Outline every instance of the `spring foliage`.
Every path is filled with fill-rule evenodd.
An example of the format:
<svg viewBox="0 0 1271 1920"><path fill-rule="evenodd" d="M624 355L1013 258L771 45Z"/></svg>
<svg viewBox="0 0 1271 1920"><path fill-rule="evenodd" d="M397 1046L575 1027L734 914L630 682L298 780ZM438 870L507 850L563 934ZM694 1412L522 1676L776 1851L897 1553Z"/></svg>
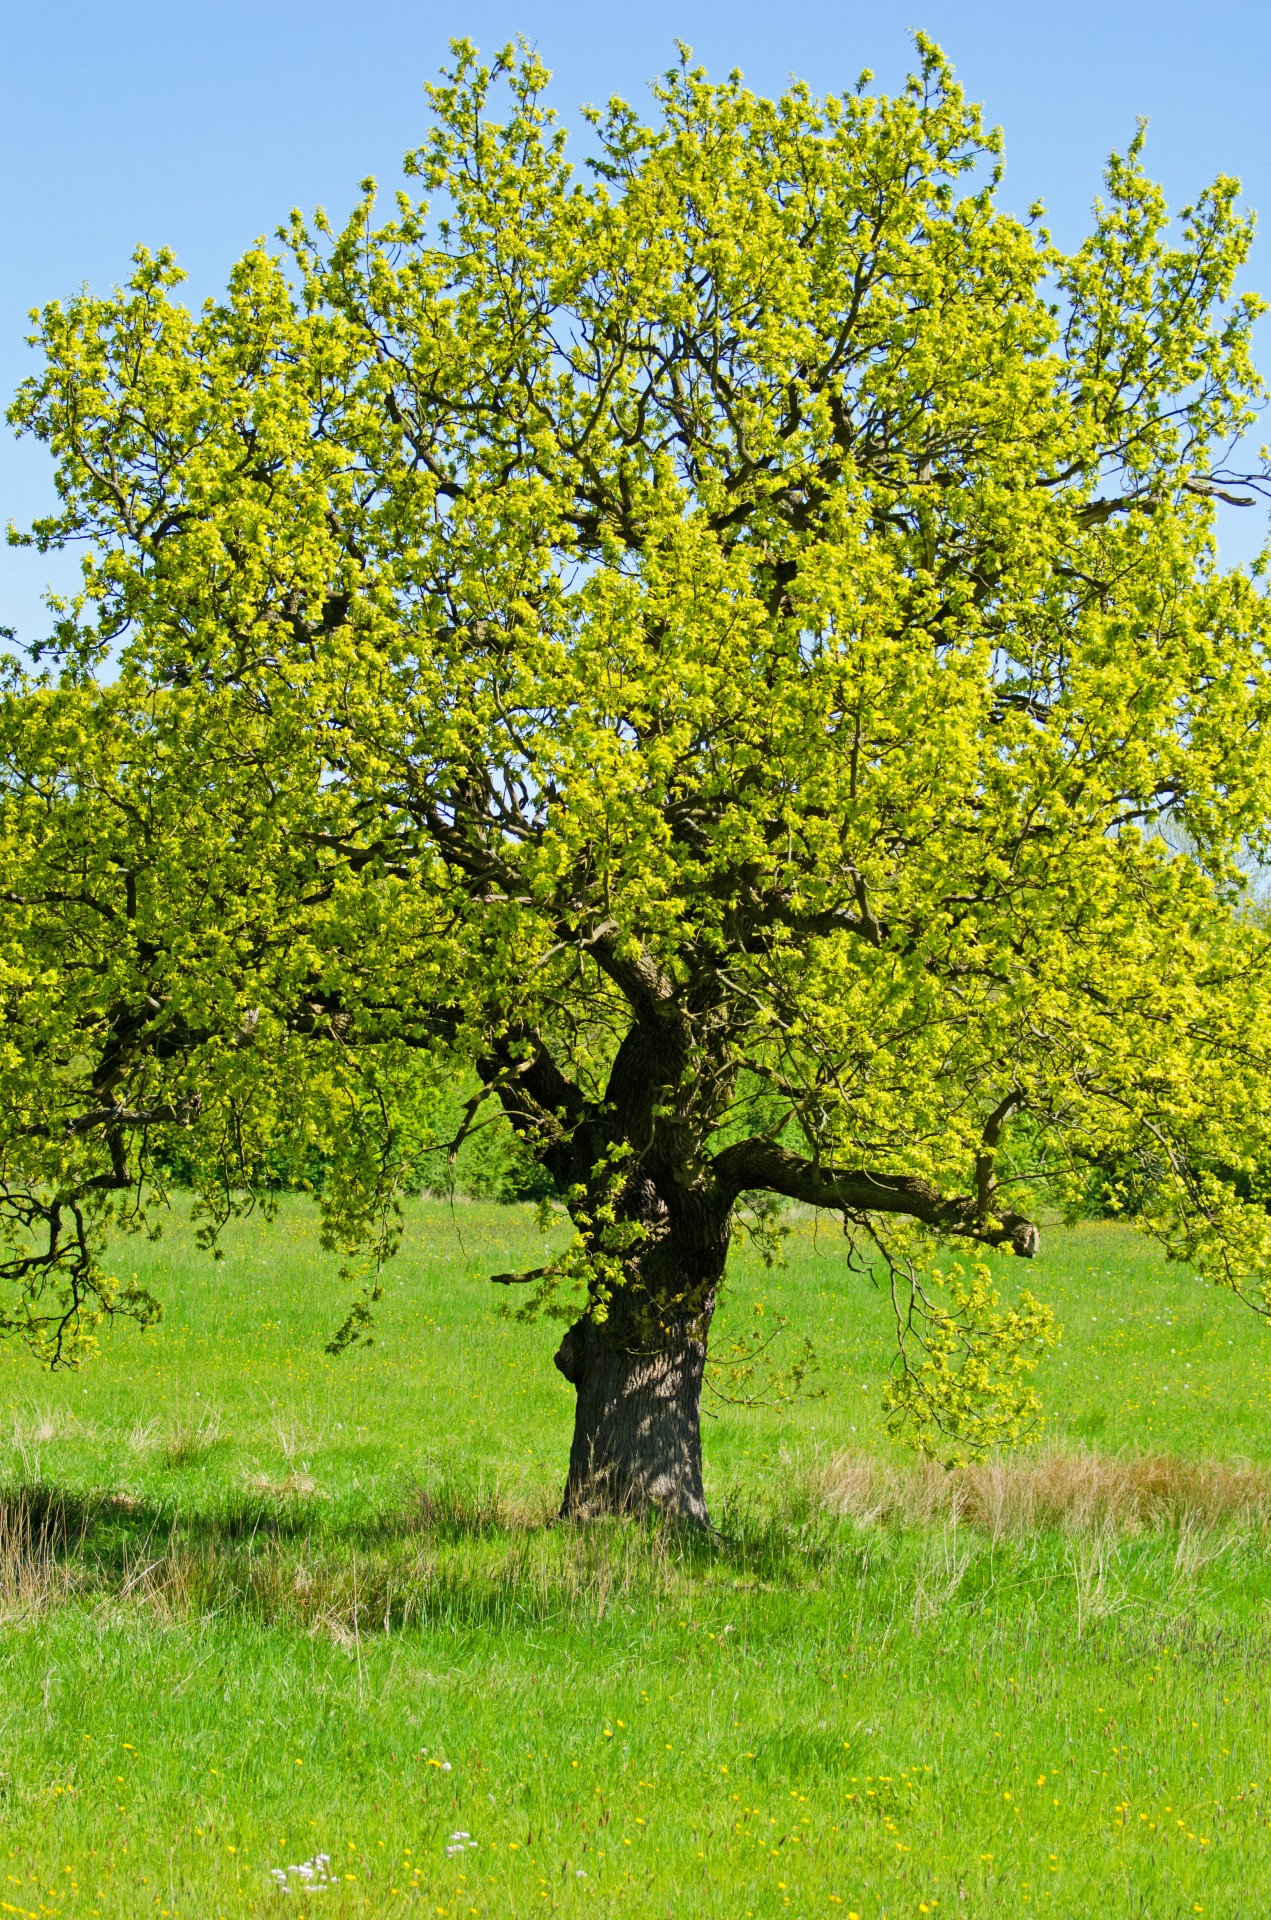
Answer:
<svg viewBox="0 0 1271 1920"><path fill-rule="evenodd" d="M591 116L587 166L573 170L534 56L511 48L488 67L459 42L395 205L379 213L372 183L344 226L293 215L278 250L250 249L220 299L188 312L172 257L139 252L124 288L46 307L36 324L43 360L11 413L54 457L61 507L22 538L83 549L83 591L58 607L43 673L10 670L3 712L0 1203L11 1238L2 1324L57 1358L108 1308L151 1309L114 1288L99 1259L108 1232L153 1218L174 1133L210 1231L279 1167L323 1161L326 1233L375 1272L395 1241L395 1197L447 1131L438 1118L460 1074L478 1088L460 1132L501 1111L575 1214L566 1282L601 1316L626 1284L683 1306L749 1195L774 1194L838 1213L859 1254L898 1289L897 1416L972 1446L1028 1424L1022 1372L1050 1333L1036 1302L1002 1309L980 1267L935 1286L930 1241L1035 1251L1037 1209L1078 1204L1094 1161L1151 1166L1139 1211L1172 1251L1257 1300L1270 1269L1265 934L1241 906L1247 857L1265 854L1271 771L1266 601L1260 577L1217 564L1214 517L1232 484L1221 463L1262 395L1248 346L1259 303L1233 292L1251 230L1221 178L1172 226L1136 142L1112 162L1088 239L1071 255L997 204L999 149L934 47L919 40L917 73L897 96L761 97L681 63L655 87L649 117L618 100ZM679 1293L646 1251L678 1247Z"/></svg>

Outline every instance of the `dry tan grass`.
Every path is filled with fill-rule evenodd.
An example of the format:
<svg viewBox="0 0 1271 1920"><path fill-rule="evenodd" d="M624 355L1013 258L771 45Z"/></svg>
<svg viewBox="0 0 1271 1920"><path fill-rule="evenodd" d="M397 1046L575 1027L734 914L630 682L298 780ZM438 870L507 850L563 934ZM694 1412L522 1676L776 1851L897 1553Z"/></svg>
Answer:
<svg viewBox="0 0 1271 1920"><path fill-rule="evenodd" d="M160 1443L161 1428L160 1423L155 1417L144 1420L138 1419L128 1433L126 1444L133 1453L142 1454L152 1449Z"/></svg>
<svg viewBox="0 0 1271 1920"><path fill-rule="evenodd" d="M368 1633L394 1633L425 1620L514 1627L557 1617L602 1619L630 1596L686 1599L723 1552L722 1578L785 1579L793 1562L811 1567L833 1541L815 1516L849 1516L859 1525L898 1528L917 1536L905 1563L906 1601L918 1629L953 1606L985 1538L1060 1536L1060 1560L1075 1599L1078 1635L1134 1603L1127 1581L1124 1542L1133 1535L1157 1536L1153 1551L1172 1606L1185 1605L1228 1555L1264 1550L1271 1531L1271 1468L1160 1456L1136 1459L1056 1450L952 1471L863 1454L838 1454L810 1467L790 1463L788 1510L742 1512L717 1541L691 1541L669 1529L619 1524L554 1524L547 1496L457 1484L435 1486L356 1538L324 1538L313 1506L301 1517L298 1506L324 1497L307 1473L247 1482L261 1502L228 1514L225 1529L192 1534L157 1510L147 1525L138 1497L120 1491L78 1505L37 1485L0 1497L0 1620L28 1615L69 1600L139 1608L167 1621L243 1611L269 1621L285 1620L356 1648ZM140 1515L135 1533L95 1532L95 1516ZM217 1427L201 1423L189 1444L200 1452L215 1442ZM143 1445L170 1445L173 1430L151 1428Z"/></svg>
<svg viewBox="0 0 1271 1920"><path fill-rule="evenodd" d="M162 1434L162 1449L168 1467L179 1468L201 1463L215 1448L222 1436L220 1407L210 1404L170 1423Z"/></svg>
<svg viewBox="0 0 1271 1920"><path fill-rule="evenodd" d="M15 1411L12 1418L12 1445L21 1452L32 1446L44 1445L56 1440L75 1438L89 1440L96 1437L96 1429L64 1407L43 1408L32 1405Z"/></svg>
<svg viewBox="0 0 1271 1920"><path fill-rule="evenodd" d="M165 1423L155 1416L137 1420L126 1436L126 1443L130 1451L139 1455L154 1451L161 1452L168 1466L177 1468L199 1463L213 1451L223 1437L221 1410L215 1403L210 1402L176 1415Z"/></svg>
<svg viewBox="0 0 1271 1920"><path fill-rule="evenodd" d="M328 1498L317 1482L307 1471L291 1471L283 1479L274 1479L266 1473L257 1473L246 1476L245 1483L249 1490L269 1498L296 1499Z"/></svg>
<svg viewBox="0 0 1271 1920"><path fill-rule="evenodd" d="M951 1469L928 1463L897 1464L863 1454L838 1454L810 1470L812 1496L829 1511L868 1524L931 1525L945 1520L967 1525L994 1536L1034 1534L1048 1528L1084 1536L1178 1527L1189 1544L1180 1539L1180 1567L1202 1551L1201 1536L1234 1523L1258 1529L1271 1525L1271 1468L1213 1461L1191 1461L1167 1455L1134 1458L1059 1449Z"/></svg>
<svg viewBox="0 0 1271 1920"><path fill-rule="evenodd" d="M278 1448L287 1462L302 1461L323 1445L326 1431L320 1427L316 1428L310 1423L275 1413L269 1423Z"/></svg>
<svg viewBox="0 0 1271 1920"><path fill-rule="evenodd" d="M493 1531L519 1533L537 1531L550 1523L557 1516L558 1504L555 1495L513 1493L484 1481L473 1486L445 1481L431 1488L417 1488L404 1517L410 1531L451 1532L471 1536Z"/></svg>
<svg viewBox="0 0 1271 1920"><path fill-rule="evenodd" d="M59 1503L43 1501L39 1496L22 1492L12 1495L0 1495L0 1619L7 1622L33 1616L68 1598L74 1589L74 1554L83 1536L83 1522L76 1526Z"/></svg>

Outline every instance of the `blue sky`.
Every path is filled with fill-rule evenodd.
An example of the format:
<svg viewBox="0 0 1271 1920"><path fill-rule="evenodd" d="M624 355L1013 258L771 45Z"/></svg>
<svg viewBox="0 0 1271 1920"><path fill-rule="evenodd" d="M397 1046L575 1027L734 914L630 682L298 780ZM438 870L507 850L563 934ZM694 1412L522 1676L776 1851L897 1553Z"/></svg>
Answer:
<svg viewBox="0 0 1271 1920"><path fill-rule="evenodd" d="M1007 134L1006 202L1019 209L1043 198L1058 241L1078 240L1108 149L1125 144L1139 115L1150 117L1148 163L1178 206L1219 170L1240 176L1249 202L1267 213L1248 282L1271 293L1271 0L1067 1L1061 8L1022 0L844 0L833 6L810 0L637 0L637 4L584 6L573 0L485 0L460 7L367 0L357 6L326 0L68 1L11 9L6 26L7 83L0 133L4 164L3 275L0 279L0 390L9 395L33 358L23 345L27 308L87 283L106 288L123 276L134 244L172 245L189 274L192 299L217 289L234 257L296 205L346 209L363 174L393 180L402 151L421 137L423 88L460 32L489 51L519 31L533 42L554 72L561 113L617 92L636 97L684 39L715 73L740 66L753 87L774 92L793 74L821 91L848 86L865 65L888 87L904 78L914 25L934 35L955 63L963 84ZM0 547L0 620L31 640L45 627L40 595L47 580L70 584L69 564ZM0 437L0 520L25 521L52 501L48 462L39 448L15 445L7 428ZM1265 534L1265 514L1225 509L1224 551L1234 558L1253 552ZM1261 361L1271 375L1271 324L1262 323Z"/></svg>

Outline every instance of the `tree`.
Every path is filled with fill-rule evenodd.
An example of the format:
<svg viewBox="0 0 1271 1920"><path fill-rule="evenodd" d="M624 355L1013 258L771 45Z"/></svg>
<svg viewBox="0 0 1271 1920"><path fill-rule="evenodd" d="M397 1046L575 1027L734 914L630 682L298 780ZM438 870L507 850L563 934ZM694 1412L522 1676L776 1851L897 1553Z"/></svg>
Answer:
<svg viewBox="0 0 1271 1920"><path fill-rule="evenodd" d="M703 1521L699 1404L708 1333L733 1234L775 1196L833 1213L897 1302L893 1417L972 1449L1019 1432L1035 1407L1026 1377L1050 1325L1032 1295L1001 1305L983 1251L1037 1252L1039 1208L1077 1202L1093 1159L1151 1153L1159 1175L1136 1196L1144 1226L1255 1303L1268 1270L1265 933L1241 908L1243 863L1267 849L1269 626L1261 576L1218 566L1213 517L1235 482L1221 464L1261 395L1248 348L1258 302L1232 293L1251 233L1222 178L1171 228L1136 141L1111 163L1090 238L1071 256L997 206L998 149L935 48L919 40L919 71L897 97L759 97L680 63L655 89L650 123L620 101L592 115L589 171L572 174L535 57L511 48L488 68L460 41L393 216L377 226L372 185L343 229L293 215L277 257L258 244L197 316L175 302L172 258L139 253L125 289L48 307L38 319L44 362L12 413L54 453L62 508L28 538L85 544L83 595L61 607L43 678L11 670L4 715L5 996L3 1189L14 1327L56 1358L105 1310L150 1311L107 1278L100 1244L163 1198L163 1140L179 1129L209 1233L274 1170L323 1156L327 1235L371 1262L340 1339L360 1337L407 1186L460 1073L473 1076L462 1131L501 1112L565 1205L573 1238L527 1282L532 1303L569 1319L555 1362L578 1394L565 1507L579 1513L649 1503Z"/></svg>

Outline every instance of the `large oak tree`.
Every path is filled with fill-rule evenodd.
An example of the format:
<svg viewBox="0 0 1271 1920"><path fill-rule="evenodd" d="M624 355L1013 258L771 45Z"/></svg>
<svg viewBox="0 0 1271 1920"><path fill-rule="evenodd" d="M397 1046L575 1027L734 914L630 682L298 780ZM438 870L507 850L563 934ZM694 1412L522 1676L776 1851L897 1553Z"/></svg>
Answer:
<svg viewBox="0 0 1271 1920"><path fill-rule="evenodd" d="M534 58L513 48L488 69L460 42L393 214L377 225L372 188L342 229L293 216L282 251L250 250L220 300L188 313L170 257L138 254L128 286L41 313L42 362L12 416L53 451L62 508L30 537L84 546L83 596L61 608L44 678L12 667L4 707L1 1208L10 1236L3 1321L56 1359L105 1310L149 1311L102 1269L104 1237L152 1216L179 1148L210 1230L262 1180L320 1164L330 1240L382 1259L447 1088L471 1090L465 1126L501 1112L556 1188L573 1236L527 1283L536 1304L568 1314L556 1364L578 1392L566 1505L578 1512L649 1502L703 1520L698 1404L710 1322L738 1221L763 1228L767 1195L830 1211L893 1287L900 1335L892 1411L976 1447L1019 1428L1044 1311L997 1301L980 1250L1038 1251L1038 1209L1073 1204L1098 1162L1171 1249L1257 1301L1268 1266L1265 941L1241 875L1267 844L1268 609L1260 578L1218 566L1213 518L1234 484L1222 464L1261 395L1248 352L1257 303L1232 293L1251 232L1221 179L1172 228L1135 145L1111 163L1089 239L1072 255L997 206L997 150L935 49L919 41L919 71L898 96L759 97L681 64L656 87L650 119L618 101L591 117L590 159L573 173Z"/></svg>

